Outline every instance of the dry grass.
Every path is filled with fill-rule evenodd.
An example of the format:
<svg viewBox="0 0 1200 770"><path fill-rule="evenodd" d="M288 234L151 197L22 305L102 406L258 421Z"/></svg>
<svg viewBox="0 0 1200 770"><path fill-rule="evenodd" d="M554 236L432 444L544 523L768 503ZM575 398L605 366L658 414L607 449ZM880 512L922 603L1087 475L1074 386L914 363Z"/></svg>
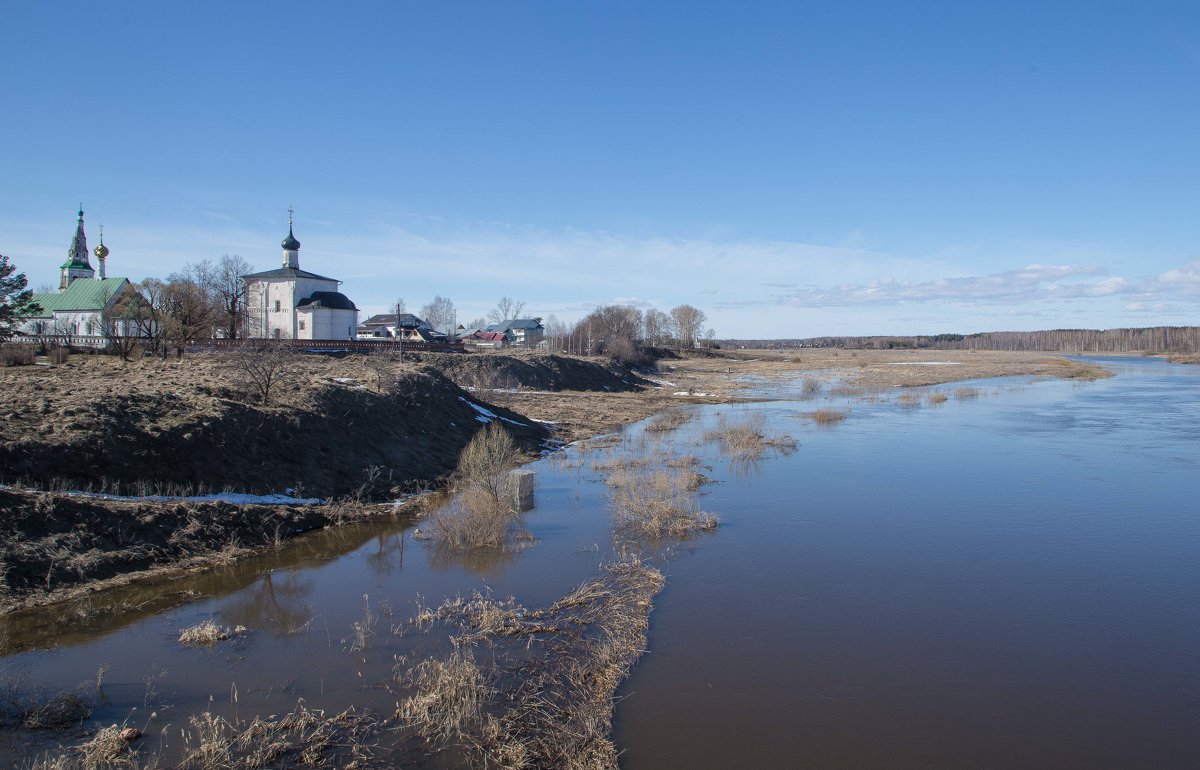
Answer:
<svg viewBox="0 0 1200 770"><path fill-rule="evenodd" d="M1168 356L1167 360L1169 363L1182 364L1200 364L1200 354L1184 354L1180 355L1174 355Z"/></svg>
<svg viewBox="0 0 1200 770"><path fill-rule="evenodd" d="M1088 363L1062 358L1057 358L1053 360L1054 367L1050 373L1054 376L1066 379L1082 381L1094 381L1114 376L1112 372L1099 366Z"/></svg>
<svg viewBox="0 0 1200 770"><path fill-rule="evenodd" d="M609 565L601 576L588 581L544 610L528 610L512 601L500 602L478 595L471 600L451 599L419 621L422 627L457 624L451 651L445 659L422 662L407 671L397 672L396 682L413 690L400 702L397 714L409 729L438 748L450 745L469 754L472 766L508 768L562 768L566 770L607 770L617 768L617 752L610 738L615 693L645 648L651 600L665 582L662 573L634 559ZM503 649L520 650L519 654L498 654Z"/></svg>
<svg viewBox="0 0 1200 770"><path fill-rule="evenodd" d="M977 388L973 387L961 387L954 390L954 397L959 400L979 397L981 395L981 391Z"/></svg>
<svg viewBox="0 0 1200 770"><path fill-rule="evenodd" d="M819 425L832 425L837 424L845 420L848 416L848 412L842 410L828 409L819 409L814 411L808 415L813 421Z"/></svg>
<svg viewBox="0 0 1200 770"><path fill-rule="evenodd" d="M804 379L802 387L802 392L805 398L812 398L818 395L823 388L823 383L815 378L809 377Z"/></svg>
<svg viewBox="0 0 1200 770"><path fill-rule="evenodd" d="M698 531L710 531L718 526L717 516L699 510L691 494L709 479L693 471L676 473L663 469L648 472L636 473L620 471L610 476L605 482L612 488L610 497L614 511L614 527L622 533L636 537L655 539L670 537L687 537Z"/></svg>
<svg viewBox="0 0 1200 770"><path fill-rule="evenodd" d="M946 402L949 397L944 393L938 392L936 393L932 393L928 395L927 400L930 405L938 405Z"/></svg>
<svg viewBox="0 0 1200 770"><path fill-rule="evenodd" d="M667 432L675 430L691 421L694 415L692 411L686 411L679 409L671 409L656 416L646 425L646 430L652 432Z"/></svg>
<svg viewBox="0 0 1200 770"><path fill-rule="evenodd" d="M209 618L204 621L196 625L181 629L178 642L186 646L209 646L245 634L247 630L240 625L234 628L218 625Z"/></svg>
<svg viewBox="0 0 1200 770"><path fill-rule="evenodd" d="M764 417L757 413L742 422L729 422L723 414L717 429L705 433L704 440L719 443L723 453L736 460L752 460L761 457L769 447L787 453L795 450L799 446L794 438L785 434L773 437L764 436Z"/></svg>
<svg viewBox="0 0 1200 770"><path fill-rule="evenodd" d="M902 406L911 408L919 406L922 401L921 395L914 393L904 393L898 397L897 402Z"/></svg>

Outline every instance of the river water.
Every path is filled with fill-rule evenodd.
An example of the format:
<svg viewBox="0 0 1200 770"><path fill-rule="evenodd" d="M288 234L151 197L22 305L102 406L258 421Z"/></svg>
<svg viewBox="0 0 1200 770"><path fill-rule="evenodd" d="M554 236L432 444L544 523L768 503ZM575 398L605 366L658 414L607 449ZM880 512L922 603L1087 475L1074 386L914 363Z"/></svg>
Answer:
<svg viewBox="0 0 1200 770"><path fill-rule="evenodd" d="M274 553L185 578L105 592L81 603L0 620L0 677L53 690L92 680L107 665L97 724L128 721L168 747L185 716L207 709L236 716L282 713L302 698L309 706L332 709L360 703L389 713L396 697L376 684L388 679L397 654L421 654L412 638L389 634L416 606L482 588L533 607L549 605L612 558L607 489L591 463L629 452L698 455L717 483L703 487L699 504L722 518L717 531L651 554L669 578L650 618L649 649L621 690L615 732L624 768L820 767L825 768L1194 768L1200 762L1200 369L1148 359L1098 359L1118 376L1093 383L1007 378L917 390L950 396L943 404L905 405L891 392L866 400L843 397L799 400L800 387L778 391L788 399L757 404L691 407L696 419L672 433L653 437L634 425L612 450L571 448L530 466L538 474L537 504L523 519L539 542L517 552L466 557L442 554L413 539L414 522L406 517L304 536ZM732 463L703 435L722 419L734 422L761 414L768 434L791 433L801 446L749 463ZM178 630L206 618L250 629L246 637L205 650L177 645ZM805 416L818 407L847 409L846 421L820 429ZM5 734L0 759L16 760L26 738ZM353 623L370 620L366 650L354 642ZM954 397L964 385L977 389L977 397Z"/></svg>

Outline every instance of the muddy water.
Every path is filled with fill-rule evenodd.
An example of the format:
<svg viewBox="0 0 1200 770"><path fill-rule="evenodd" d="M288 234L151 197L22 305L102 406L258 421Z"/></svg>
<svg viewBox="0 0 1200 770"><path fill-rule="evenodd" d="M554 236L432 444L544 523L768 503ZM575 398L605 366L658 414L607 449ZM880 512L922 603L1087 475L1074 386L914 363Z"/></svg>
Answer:
<svg viewBox="0 0 1200 770"><path fill-rule="evenodd" d="M635 425L615 450L568 451L538 463L537 505L523 519L539 541L522 551L461 556L441 553L413 539L414 521L398 519L302 537L279 552L186 578L99 594L88 601L0 621L0 639L12 653L0 660L0 676L53 690L95 679L98 667L108 666L96 722L147 725L150 746L178 747L178 725L205 708L231 716L281 713L302 698L311 707L334 709L357 703L389 713L397 697L385 687L398 655L422 656L440 641L390 633L423 601L481 589L537 607L548 604L597 571L612 550L605 486L590 464L629 452L699 455L720 483L705 487L700 505L723 519L721 529L687 543L650 552L669 577L651 618L650 649L622 690L615 731L624 767L1195 767L1200 760L1200 527L1195 499L1200 486L1200 370L1153 361L1107 362L1119 376L1089 384L1008 379L978 383L980 398L954 399L955 385L921 390L952 395L941 405L902 406L890 394L872 401L817 400L696 408L697 420L666 436L647 436ZM731 420L762 412L769 433L791 433L802 442L797 452L734 465L701 436L724 415ZM246 637L206 650L183 648L174 641L179 629L205 619L249 628ZM821 430L803 415L819 407L849 408L848 420ZM0 765L20 759L26 736L0 733ZM363 650L353 624L367 628Z"/></svg>

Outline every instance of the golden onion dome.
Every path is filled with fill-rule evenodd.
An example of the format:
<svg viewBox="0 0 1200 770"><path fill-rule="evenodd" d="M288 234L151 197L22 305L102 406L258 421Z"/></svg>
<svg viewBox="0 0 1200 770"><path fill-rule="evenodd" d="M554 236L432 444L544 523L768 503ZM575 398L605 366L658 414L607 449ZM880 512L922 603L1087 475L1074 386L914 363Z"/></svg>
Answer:
<svg viewBox="0 0 1200 770"><path fill-rule="evenodd" d="M93 251L94 255L99 259L105 259L110 253L108 248L104 245L102 239L98 246L97 245Z"/></svg>

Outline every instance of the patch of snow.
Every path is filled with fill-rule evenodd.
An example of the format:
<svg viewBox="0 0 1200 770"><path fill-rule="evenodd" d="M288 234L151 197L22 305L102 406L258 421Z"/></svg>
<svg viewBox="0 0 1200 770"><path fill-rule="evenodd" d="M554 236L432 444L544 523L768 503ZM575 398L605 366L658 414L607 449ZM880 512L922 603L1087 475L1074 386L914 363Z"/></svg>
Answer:
<svg viewBox="0 0 1200 770"><path fill-rule="evenodd" d="M646 377L647 380L662 386L678 387L676 384L668 381L654 378L650 377Z"/></svg>
<svg viewBox="0 0 1200 770"><path fill-rule="evenodd" d="M557 421L549 420L542 420L533 418L533 422L549 425L557 425L558 423Z"/></svg>
<svg viewBox="0 0 1200 770"><path fill-rule="evenodd" d="M483 406L474 403L462 397L458 397L460 401L466 404L479 413L475 418L478 421L485 424L489 423L494 419L498 419L513 425L521 427L528 427L527 425L498 415Z"/></svg>

